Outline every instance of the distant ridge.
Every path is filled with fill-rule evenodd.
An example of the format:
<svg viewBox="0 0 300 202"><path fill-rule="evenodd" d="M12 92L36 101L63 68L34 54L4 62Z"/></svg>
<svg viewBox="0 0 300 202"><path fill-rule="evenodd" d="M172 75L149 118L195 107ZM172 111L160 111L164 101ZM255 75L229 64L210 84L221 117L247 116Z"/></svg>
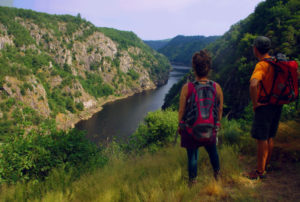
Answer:
<svg viewBox="0 0 300 202"><path fill-rule="evenodd" d="M162 48L169 43L172 39L165 39L163 40L144 40L144 44L145 43L151 47L152 49L157 50L161 48Z"/></svg>
<svg viewBox="0 0 300 202"><path fill-rule="evenodd" d="M201 50L214 41L220 37L218 36L211 36L207 37L203 36L188 36L178 35L172 39L167 43L165 45L158 49L158 53L159 52L163 54L169 59L172 64L184 65L189 66L191 65L191 59L193 54L197 51Z"/></svg>

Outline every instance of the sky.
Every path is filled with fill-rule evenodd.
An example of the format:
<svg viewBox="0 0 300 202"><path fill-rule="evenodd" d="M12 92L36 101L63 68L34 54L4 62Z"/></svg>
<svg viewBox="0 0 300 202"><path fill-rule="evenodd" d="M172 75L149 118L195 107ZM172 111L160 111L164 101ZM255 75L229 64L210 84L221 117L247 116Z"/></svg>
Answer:
<svg viewBox="0 0 300 202"><path fill-rule="evenodd" d="M177 35L187 35L185 36L200 35L208 36L217 35L222 35L231 28L229 27L245 18L250 14L253 13L256 5L263 0L13 0L13 7L31 9L35 11L53 14L68 14L76 16L80 12L81 17L91 22L98 27L110 27L121 30L132 31L144 40L158 40L171 38ZM11 2L12 0L0 0L0 2Z"/></svg>

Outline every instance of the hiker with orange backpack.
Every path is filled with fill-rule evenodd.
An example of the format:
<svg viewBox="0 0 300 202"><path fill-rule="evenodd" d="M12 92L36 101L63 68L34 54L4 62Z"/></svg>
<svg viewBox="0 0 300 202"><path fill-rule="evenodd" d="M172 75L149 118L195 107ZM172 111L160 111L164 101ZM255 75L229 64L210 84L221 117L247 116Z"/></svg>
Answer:
<svg viewBox="0 0 300 202"><path fill-rule="evenodd" d="M274 144L274 140L278 127L282 109L282 105L289 103L297 99L298 95L298 89L297 72L298 66L295 61L288 61L283 54L279 54L275 57L271 57L269 54L271 47L271 42L269 38L263 36L259 36L254 40L253 47L253 51L255 56L259 61L256 65L250 80L250 96L252 101L254 113L255 113L251 132L252 137L256 139L257 143L257 169L254 171L249 173L248 178L253 179L266 178L266 170L270 169L270 160Z"/></svg>
<svg viewBox="0 0 300 202"><path fill-rule="evenodd" d="M219 84L208 79L208 74L211 68L211 58L206 50L202 50L193 54L192 62L195 78L195 82L189 82L184 85L181 92L178 119L179 117L179 127L178 131L181 136L181 146L187 149L188 163L189 185L192 185L196 183L197 172L198 150L199 146L204 146L209 155L210 161L214 171L214 176L217 180L220 170L219 159L216 146L217 127L220 127L220 121L222 116L223 104L223 95L222 90Z"/></svg>

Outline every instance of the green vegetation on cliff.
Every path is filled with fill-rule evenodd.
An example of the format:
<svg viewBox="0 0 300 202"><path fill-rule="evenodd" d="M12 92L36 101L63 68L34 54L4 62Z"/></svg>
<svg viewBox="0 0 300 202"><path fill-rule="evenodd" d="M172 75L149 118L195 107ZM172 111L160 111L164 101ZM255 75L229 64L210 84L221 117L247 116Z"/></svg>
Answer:
<svg viewBox="0 0 300 202"><path fill-rule="evenodd" d="M20 110L20 117L24 113L22 109L26 107L39 113L39 119L43 120L56 118L59 123L71 116L76 117L89 108L96 107L97 103L103 102L108 96L115 97L131 94L153 88L166 82L170 69L170 65L166 57L150 48L132 32L121 31L110 28L99 28L81 18L80 13L76 17L68 15L52 15L21 9L0 7L0 107L0 131L13 131L14 126L24 123L16 120L13 115L13 111ZM18 105L5 106L13 98ZM32 126L41 122L34 121ZM1 133L0 138L4 138ZM70 127L70 122L67 127Z"/></svg>
<svg viewBox="0 0 300 202"><path fill-rule="evenodd" d="M207 47L212 52L213 58L213 65L215 76L214 78L220 83L224 90L225 102L232 114L238 116L242 114L249 101L248 87L251 74L253 72L256 61L253 54L252 48L252 44L255 37L261 35L267 36L271 39L273 48L272 53L274 55L279 52L285 54L292 59L300 61L300 49L299 45L300 39L300 25L299 21L300 15L299 11L300 7L300 2L296 0L287 0L283 1L279 0L267 0L257 5L254 13L250 15L245 19L232 26L230 30L224 34L221 38Z"/></svg>
<svg viewBox="0 0 300 202"><path fill-rule="evenodd" d="M172 39L167 39L163 40L144 40L144 44L145 43L155 50L157 50L161 48L162 48L169 43Z"/></svg>
<svg viewBox="0 0 300 202"><path fill-rule="evenodd" d="M191 59L194 53L202 49L209 44L213 42L220 37L216 36L212 36L208 37L202 36L185 36L179 35L170 40L168 43L157 51L163 54L169 59L171 63L176 64L182 65L191 66Z"/></svg>
<svg viewBox="0 0 300 202"><path fill-rule="evenodd" d="M249 104L250 99L249 92L249 80L252 73L257 62L253 54L252 45L253 41L256 36L263 35L270 37L272 41L272 55L280 52L285 54L292 59L297 60L300 65L300 50L298 45L300 40L300 31L299 16L300 2L296 0L283 1L277 0L268 0L257 5L255 12L231 27L223 36L205 47L212 53L213 61L213 66L212 79L218 82L223 89L226 108L226 113L230 112L230 116L238 118L243 116L245 109ZM182 86L186 81L186 77L185 80L180 82L174 86L165 98L165 107L171 106L175 107L178 106L178 97ZM291 116L296 116L295 103L285 106L285 111L293 111L294 115Z"/></svg>

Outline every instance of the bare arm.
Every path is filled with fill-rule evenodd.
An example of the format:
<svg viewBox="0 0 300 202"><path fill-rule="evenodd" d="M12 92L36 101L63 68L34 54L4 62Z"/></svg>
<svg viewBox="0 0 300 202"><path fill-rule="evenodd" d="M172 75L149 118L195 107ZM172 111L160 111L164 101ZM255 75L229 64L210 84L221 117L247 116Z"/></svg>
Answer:
<svg viewBox="0 0 300 202"><path fill-rule="evenodd" d="M258 84L259 83L257 79L252 79L250 82L250 88L249 86L250 95L252 102L254 110L255 109L257 105L257 96L258 90L257 92Z"/></svg>
<svg viewBox="0 0 300 202"><path fill-rule="evenodd" d="M186 104L186 100L188 93L188 86L186 83L182 88L180 96L179 110L178 113L178 121L180 122L182 119L183 115L185 111Z"/></svg>
<svg viewBox="0 0 300 202"><path fill-rule="evenodd" d="M253 110L254 110L258 107L263 105L267 105L266 104L260 103L258 102L258 98L257 94L258 92L257 88L258 90L259 81L256 79L252 79L250 82L250 88L249 86L250 95L252 102L253 106Z"/></svg>
<svg viewBox="0 0 300 202"><path fill-rule="evenodd" d="M218 118L219 121L221 121L223 112L223 103L224 101L222 89L218 83L216 83L217 97L217 98L219 102Z"/></svg>

